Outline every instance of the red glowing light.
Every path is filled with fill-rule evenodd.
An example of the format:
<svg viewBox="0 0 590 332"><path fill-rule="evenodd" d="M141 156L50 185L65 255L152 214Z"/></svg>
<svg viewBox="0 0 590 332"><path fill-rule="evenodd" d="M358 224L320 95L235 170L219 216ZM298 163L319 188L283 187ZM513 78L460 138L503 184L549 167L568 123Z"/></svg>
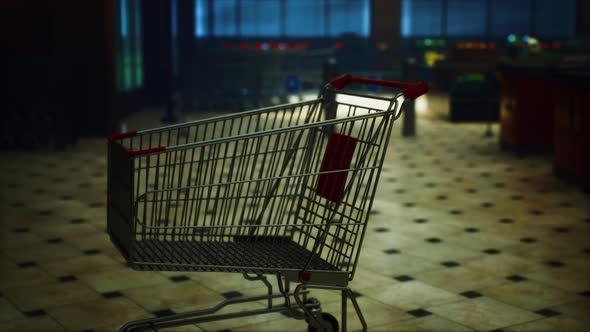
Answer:
<svg viewBox="0 0 590 332"><path fill-rule="evenodd" d="M239 44L239 49L242 50L247 50L248 48L248 44L244 42L243 42Z"/></svg>
<svg viewBox="0 0 590 332"><path fill-rule="evenodd" d="M341 42L336 42L334 46L335 49L342 49L344 46L345 45Z"/></svg>
<svg viewBox="0 0 590 332"><path fill-rule="evenodd" d="M311 276L312 275L308 272L303 272L302 276L302 280L306 282L310 280Z"/></svg>
<svg viewBox="0 0 590 332"><path fill-rule="evenodd" d="M491 49L496 49L497 47L497 46L496 42L490 42L489 44L488 42L488 47Z"/></svg>
<svg viewBox="0 0 590 332"><path fill-rule="evenodd" d="M296 43L295 45L295 49L303 49L304 47L305 46L301 43Z"/></svg>
<svg viewBox="0 0 590 332"><path fill-rule="evenodd" d="M257 51L261 51L263 48L263 44L260 42L256 42L254 45L255 50Z"/></svg>
<svg viewBox="0 0 590 332"><path fill-rule="evenodd" d="M559 41L555 41L552 43L552 47L555 49L560 49L561 47L561 43Z"/></svg>

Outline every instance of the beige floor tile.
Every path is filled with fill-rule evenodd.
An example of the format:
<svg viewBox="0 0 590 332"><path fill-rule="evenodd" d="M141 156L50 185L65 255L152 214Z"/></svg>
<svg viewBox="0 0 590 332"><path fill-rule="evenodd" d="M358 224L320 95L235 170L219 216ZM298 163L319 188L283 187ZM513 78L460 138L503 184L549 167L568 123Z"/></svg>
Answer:
<svg viewBox="0 0 590 332"><path fill-rule="evenodd" d="M96 254L98 255L83 256L75 257L59 261L51 262L42 264L42 267L48 271L51 274L55 276L74 275L93 273L102 271L106 269L112 269L116 267L124 268L117 262L111 258L103 254Z"/></svg>
<svg viewBox="0 0 590 332"><path fill-rule="evenodd" d="M453 321L477 330L486 331L502 328L517 324L539 319L541 316L525 310L499 302L489 298L484 297L469 299L427 308L427 310L445 318L453 320Z"/></svg>
<svg viewBox="0 0 590 332"><path fill-rule="evenodd" d="M383 252L367 248L361 255L358 266L366 270L385 275L393 276L418 273L424 271L433 270L439 268L440 265L427 259L403 253L390 255Z"/></svg>
<svg viewBox="0 0 590 332"><path fill-rule="evenodd" d="M452 332L474 331L474 330L465 326L435 315L431 315L425 317L414 319L405 320L393 323L390 323L374 327L371 331L388 331L411 332L447 332L454 331Z"/></svg>
<svg viewBox="0 0 590 332"><path fill-rule="evenodd" d="M380 287L381 292L379 294L371 296L375 299L381 302L403 310L411 310L439 304L451 302L463 299L463 297L436 287L431 286L419 281L408 281L381 288Z"/></svg>
<svg viewBox="0 0 590 332"><path fill-rule="evenodd" d="M126 291L125 295L143 307L151 311L155 311L165 309L174 309L179 308L187 310L196 310L210 307L220 302L224 299L221 295L209 289L194 281L188 281L184 282L168 284L163 284L156 287L152 286L132 289Z"/></svg>
<svg viewBox="0 0 590 332"><path fill-rule="evenodd" d="M442 268L438 270L420 273L413 275L416 279L430 285L444 289L452 292L459 293L466 291L477 290L488 287L497 286L510 282L506 280L503 275L494 274L482 269L460 266L453 268Z"/></svg>
<svg viewBox="0 0 590 332"><path fill-rule="evenodd" d="M517 243L523 245L519 240L523 237L533 237L545 242L548 242L544 239L549 236L553 236L550 231L538 226L522 222L509 216L507 217L503 217L499 214L495 216L492 225L485 230L486 236L488 232L502 238L513 240ZM502 223L498 221L504 218L509 218L514 221L511 223ZM528 246L535 245L533 244L524 244Z"/></svg>
<svg viewBox="0 0 590 332"><path fill-rule="evenodd" d="M44 332L53 331L57 332L62 331L66 331L66 329L52 318L47 316L42 317L28 318L8 321L6 322L0 322L0 331L9 332Z"/></svg>
<svg viewBox="0 0 590 332"><path fill-rule="evenodd" d="M271 314L274 319L260 323L254 324L233 328L232 327L232 331L239 332L274 332L278 331L291 332L303 332L307 331L308 324L303 320L298 320L290 318L276 318L278 317L282 317L277 314Z"/></svg>
<svg viewBox="0 0 590 332"><path fill-rule="evenodd" d="M95 290L102 293L104 292L119 291L146 286L164 284L169 282L166 278L156 272L142 271L136 271L130 268L126 269L121 269L107 270L77 275L78 278Z"/></svg>
<svg viewBox="0 0 590 332"><path fill-rule="evenodd" d="M423 242L423 239L419 239L409 236L407 236L396 231L394 226L390 224L386 224L385 227L390 231L382 233L375 232L375 229L382 226L377 226L373 228L368 230L365 236L364 243L371 243L370 249L381 250L393 248L404 248L410 246L414 246ZM362 254L370 247L363 247L361 253Z"/></svg>
<svg viewBox="0 0 590 332"><path fill-rule="evenodd" d="M496 274L502 276L506 276L518 273L522 274L532 272L542 268L541 264L515 256L507 254L503 252L499 254L478 256L463 260L463 266L478 269L485 270L492 274Z"/></svg>
<svg viewBox="0 0 590 332"><path fill-rule="evenodd" d="M112 247L110 248L106 248L100 249L103 254L118 262L122 264L126 263L125 259L116 247Z"/></svg>
<svg viewBox="0 0 590 332"><path fill-rule="evenodd" d="M259 288L263 285L261 281L249 281L244 278L242 274L236 273L203 272L196 272L194 273L183 273L183 274L200 283L217 292L238 291L250 288ZM268 275L267 278L273 284L274 289L278 289L276 285L276 277Z"/></svg>
<svg viewBox="0 0 590 332"><path fill-rule="evenodd" d="M42 284L23 286L6 290L6 296L19 310L26 311L51 308L63 305L77 303L97 299L101 296L91 289L79 282L69 282L65 283L60 283Z"/></svg>
<svg viewBox="0 0 590 332"><path fill-rule="evenodd" d="M65 220L70 220L78 218L82 218L88 220L89 226L96 223L100 224L100 220L106 228L106 207L94 208L88 208L89 204L97 200L93 197L85 198L81 194L77 194L76 198L77 197L85 201L81 204L79 208L66 210L60 212L60 214ZM106 196L102 191L98 190L96 192L90 195L87 194L86 196L94 196L101 195ZM104 183L100 186L95 186L102 190Z"/></svg>
<svg viewBox="0 0 590 332"><path fill-rule="evenodd" d="M366 289L374 288L376 285L385 286L399 282L390 276L386 276L379 273L368 270L363 268L357 267L354 278L349 284L349 286L353 291L357 291L361 293Z"/></svg>
<svg viewBox="0 0 590 332"><path fill-rule="evenodd" d="M372 331L374 327L380 326L385 324L392 323L413 318L413 317L404 311L382 303L364 296L357 298L357 300L368 327L368 331ZM348 330L354 331L358 330L362 330L362 326L350 299L347 303L347 320ZM332 303L324 304L322 302L322 311L332 314L341 324L341 301L337 301Z"/></svg>
<svg viewBox="0 0 590 332"><path fill-rule="evenodd" d="M17 250L10 250L6 251L6 255L15 261L20 262L34 261L40 263L66 259L80 255L81 251L65 243L58 243L52 244L47 243L24 248Z"/></svg>
<svg viewBox="0 0 590 332"><path fill-rule="evenodd" d="M75 218L79 218L84 217L81 215L70 215L69 212L82 212L88 209L89 206L87 201L82 201L78 195L79 191L71 192L72 188L70 183L63 192L57 192L53 192L51 196L47 198L46 209L54 211L51 220L60 223L66 223ZM37 225L42 227L38 230L48 230L42 222ZM71 196L71 199L67 200L58 199L65 196ZM55 189L51 190L55 191Z"/></svg>
<svg viewBox="0 0 590 332"><path fill-rule="evenodd" d="M79 218L85 216L80 214L76 215L70 215L69 212L75 211L80 212L88 210L88 202L83 200L79 196L80 192L76 189L73 193L72 188L68 192L62 193L54 193L50 196L47 196L42 199L31 199L30 197L26 206L32 210L38 212L45 211L49 211L51 214L38 214L37 220L38 222L36 231L38 232L42 230L53 234L53 231L45 226L51 223L65 223L74 218ZM64 201L58 198L65 195L75 197L75 199Z"/></svg>
<svg viewBox="0 0 590 332"><path fill-rule="evenodd" d="M551 308L551 309L561 313L565 316L571 317L581 321L588 325L590 322L590 300L586 299L582 299L584 300L580 300L568 303L558 305Z"/></svg>
<svg viewBox="0 0 590 332"><path fill-rule="evenodd" d="M574 292L581 292L590 290L590 275L581 270L566 266L567 267L555 268L544 268L534 272L529 273L525 275L528 278L542 282L555 287Z"/></svg>
<svg viewBox="0 0 590 332"><path fill-rule="evenodd" d="M579 254L581 250L567 245L567 243L563 243L559 245L552 244L543 239L538 239L539 242L527 244L520 244L503 249L506 253L541 263L546 261L559 260L568 255L575 255ZM528 237L527 235L522 237Z"/></svg>
<svg viewBox="0 0 590 332"><path fill-rule="evenodd" d="M488 235L482 233L473 234L465 233L450 236L445 238L446 242L454 245L461 246L475 250L481 251L490 248L501 249L518 243L517 240L486 234Z"/></svg>
<svg viewBox="0 0 590 332"><path fill-rule="evenodd" d="M551 317L513 326L505 329L504 330L508 332L544 332L542 331L551 332L555 331L570 332L584 332L588 331L588 325L573 318L557 316L555 317Z"/></svg>
<svg viewBox="0 0 590 332"><path fill-rule="evenodd" d="M236 288L232 290L227 290L220 292L223 293L230 291L237 291L243 294L243 296L259 296L268 294L268 289L265 285L260 282L252 282L254 285L254 287L240 288ZM275 283L272 283L272 289L276 294L280 294L278 287ZM282 297L280 299L276 299L274 303L282 303ZM267 302L265 299L264 301L259 301L265 305ZM293 291L295 285L292 285L291 291Z"/></svg>
<svg viewBox="0 0 590 332"><path fill-rule="evenodd" d="M559 224L555 226L552 226L550 230L547 230L547 236L543 240L548 244L564 250L564 254L569 253L573 251L577 254L581 253L586 248L588 248L588 244L590 241L590 232L579 229L576 229L577 225L572 226ZM565 233L558 233L554 230L564 228L569 230Z"/></svg>
<svg viewBox="0 0 590 332"><path fill-rule="evenodd" d="M39 213L28 209L11 207L5 208L1 207L0 210L0 214L2 217L0 220L0 224L4 225L3 231L7 232L9 237L15 237L16 235L12 232L14 228L21 227L28 227L32 229L30 226L39 218ZM1 200L3 202L9 202L11 205L16 203L25 204L28 199L30 194L27 192L25 197L20 198L11 195L11 196ZM27 233L20 233L20 235L24 235ZM2 237L3 241L6 238Z"/></svg>
<svg viewBox="0 0 590 332"><path fill-rule="evenodd" d="M60 237L66 239L84 239L89 236L94 234L97 232L95 228L89 225L85 224L75 224L67 223L67 221L63 221L64 224L59 225L57 228L55 224L50 224L43 226L41 226L34 230L35 233L45 238L56 238Z"/></svg>
<svg viewBox="0 0 590 332"><path fill-rule="evenodd" d="M49 314L70 331L79 331L89 329L96 327L119 326L129 321L138 319L149 318L151 315L134 303L124 298L117 298L113 299L103 299L53 308L48 310Z"/></svg>
<svg viewBox="0 0 590 332"><path fill-rule="evenodd" d="M333 290L315 289L310 289L306 297L309 299L315 298L320 302L322 306L336 302L341 303L341 295L340 291ZM241 292L246 296L250 296L267 295L266 288L261 288L259 289L248 289ZM284 305L284 299L281 295L281 297L274 299L273 305ZM262 300L255 302L263 306L267 306L268 302L267 300ZM291 304L295 305L296 304L294 296L290 296ZM276 294L280 294L277 291ZM294 286L291 290L293 291Z"/></svg>
<svg viewBox="0 0 590 332"><path fill-rule="evenodd" d="M14 268L16 263L11 259L7 256L5 255L5 251L3 250L1 251L0 252L0 269L3 271L8 269L12 269Z"/></svg>
<svg viewBox="0 0 590 332"><path fill-rule="evenodd" d="M403 251L412 255L428 259L436 262L453 261L457 261L459 262L464 259L477 256L482 256L480 251L445 243L440 243L435 246L427 244L423 244L415 247L410 247Z"/></svg>
<svg viewBox="0 0 590 332"><path fill-rule="evenodd" d="M220 331L226 329L232 329L236 327L252 325L257 326L271 320L275 320L283 316L277 313L271 313L267 314L263 314L223 320L197 324L197 326L206 331ZM217 313L221 314L244 311L259 310L266 308L266 306L256 303L245 303L239 304L229 305ZM179 308L177 312L183 312Z"/></svg>
<svg viewBox="0 0 590 332"><path fill-rule="evenodd" d="M531 281L512 283L500 286L483 289L480 292L484 295L505 303L521 308L533 311L542 309L564 303L574 301L580 297L574 293L558 289L539 282Z"/></svg>
<svg viewBox="0 0 590 332"><path fill-rule="evenodd" d="M569 257L563 258L557 257L554 259L550 259L557 261L562 260L569 266L578 270L582 271L587 274L590 274L590 259L587 258L589 257L576 256L572 256L574 257Z"/></svg>
<svg viewBox="0 0 590 332"><path fill-rule="evenodd" d="M0 275L0 289L5 290L11 288L37 284L54 282L55 278L40 268L36 267L18 268L14 263L9 266L2 267Z"/></svg>
<svg viewBox="0 0 590 332"><path fill-rule="evenodd" d="M170 328L164 330L162 331L179 332L204 332L206 331L193 324L189 324L189 325L178 326ZM103 330L106 332L110 331L114 331L118 330L119 326L110 326L105 329L100 329L102 328L94 329L99 332Z"/></svg>
<svg viewBox="0 0 590 332"><path fill-rule="evenodd" d="M7 252L13 250L18 250L21 248L31 247L32 246L44 244L45 242L41 237L29 232L29 233L16 233L7 234L3 233L2 238L0 242L0 248Z"/></svg>
<svg viewBox="0 0 590 332"><path fill-rule="evenodd" d="M100 233L95 231L95 232L82 237L77 236L75 237L64 237L68 244L70 244L82 250L93 249L115 249L115 247L110 240L109 235L105 233L101 232Z"/></svg>
<svg viewBox="0 0 590 332"><path fill-rule="evenodd" d="M11 320L15 320L23 318L23 314L14 307L6 298L2 297L0 297L0 322L10 321Z"/></svg>
<svg viewBox="0 0 590 332"><path fill-rule="evenodd" d="M426 217L427 213L416 213L404 223L398 223L394 229L397 232L403 233L405 235L421 243L424 239L434 237L445 238L449 236L462 233L464 226L449 222L444 219L442 220L436 217L430 219ZM413 221L419 217L429 221L426 223L417 223ZM442 207L432 207L435 209L439 209Z"/></svg>

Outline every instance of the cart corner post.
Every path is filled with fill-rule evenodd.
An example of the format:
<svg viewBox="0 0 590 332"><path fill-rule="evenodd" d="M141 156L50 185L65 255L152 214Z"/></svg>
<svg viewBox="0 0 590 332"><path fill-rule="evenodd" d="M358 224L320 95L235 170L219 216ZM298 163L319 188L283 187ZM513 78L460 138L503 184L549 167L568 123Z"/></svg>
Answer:
<svg viewBox="0 0 590 332"><path fill-rule="evenodd" d="M108 175L107 198L107 231L113 242L127 258L132 256L134 234L133 227L133 191L134 157L128 153L128 150L115 140L109 140L108 145Z"/></svg>

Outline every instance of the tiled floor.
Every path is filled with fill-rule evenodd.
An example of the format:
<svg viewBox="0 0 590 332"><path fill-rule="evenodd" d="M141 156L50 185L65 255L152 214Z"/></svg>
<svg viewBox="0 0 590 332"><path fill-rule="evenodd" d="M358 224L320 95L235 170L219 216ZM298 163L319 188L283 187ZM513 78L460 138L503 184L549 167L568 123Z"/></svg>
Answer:
<svg viewBox="0 0 590 332"><path fill-rule="evenodd" d="M436 111L444 111L444 99L431 96L429 109L418 114L418 137L402 139L399 125L394 135L376 198L357 273L351 287L357 292L371 331L587 331L590 323L590 201L589 195L552 177L550 156L534 156L519 158L499 150L496 138L483 138L484 124L451 124L438 118ZM211 273L181 273L137 272L128 268L105 234L106 149L104 139L84 139L66 151L2 152L0 168L1 201L0 304L0 331L112 331L128 320L211 306L233 290L247 295L264 293L260 285L242 280L240 275ZM278 314L189 326L181 331L306 331L306 324ZM315 292L325 310L339 316L339 297L329 292ZM361 326L349 305L349 328L357 329Z"/></svg>

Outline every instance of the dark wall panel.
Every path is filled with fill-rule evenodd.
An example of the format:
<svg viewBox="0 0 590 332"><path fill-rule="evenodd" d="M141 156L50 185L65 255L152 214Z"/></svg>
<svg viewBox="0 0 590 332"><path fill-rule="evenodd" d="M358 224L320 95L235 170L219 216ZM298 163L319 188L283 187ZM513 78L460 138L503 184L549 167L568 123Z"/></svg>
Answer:
<svg viewBox="0 0 590 332"><path fill-rule="evenodd" d="M145 24L143 26L144 77L144 88L146 105L158 107L165 106L168 102L171 94L172 78L171 23L171 0L142 0L142 12Z"/></svg>
<svg viewBox="0 0 590 332"><path fill-rule="evenodd" d="M401 19L401 0L373 0L371 6L371 14L372 18L371 23L371 35L374 45L378 47L380 43L384 42L388 44L389 48L394 49L398 48L401 37L400 33Z"/></svg>
<svg viewBox="0 0 590 332"><path fill-rule="evenodd" d="M116 95L115 86L115 0L62 0L58 1L36 0L5 0L0 2L0 11L3 27L0 33L0 68L3 73L5 99L7 106L4 113L13 132L2 136L3 142L9 145L19 146L14 137L19 135L27 138L31 135L28 131L39 133L36 143L28 144L34 146L49 143L59 145L70 143L78 136L103 135L116 130L116 121L131 109L118 109L114 106L126 95Z"/></svg>

